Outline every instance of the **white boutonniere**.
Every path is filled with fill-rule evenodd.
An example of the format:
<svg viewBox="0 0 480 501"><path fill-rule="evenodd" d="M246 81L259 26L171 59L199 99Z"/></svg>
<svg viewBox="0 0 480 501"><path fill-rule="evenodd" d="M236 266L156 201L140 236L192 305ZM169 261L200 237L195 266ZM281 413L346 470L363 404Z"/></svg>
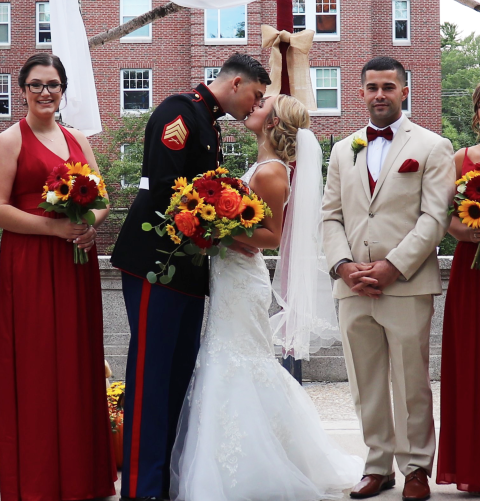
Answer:
<svg viewBox="0 0 480 501"><path fill-rule="evenodd" d="M364 140L358 137L354 137L354 138L351 144L351 147L354 153L354 165L355 165L358 153L365 147L366 147L368 143Z"/></svg>

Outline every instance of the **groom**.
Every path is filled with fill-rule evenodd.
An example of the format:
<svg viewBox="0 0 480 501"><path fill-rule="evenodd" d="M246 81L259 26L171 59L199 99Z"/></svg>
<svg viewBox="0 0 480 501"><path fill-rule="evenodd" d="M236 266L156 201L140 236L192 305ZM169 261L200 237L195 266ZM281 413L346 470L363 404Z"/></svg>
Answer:
<svg viewBox="0 0 480 501"><path fill-rule="evenodd" d="M411 122L402 113L402 103L408 95L405 70L399 62L389 57L377 57L368 62L362 69L360 95L366 103L370 116L369 125L336 144L332 151L323 203L325 252L331 275L335 279L334 294L339 300L339 319L350 386L365 442L369 449L363 478L351 492L351 498L367 498L395 485L393 457L405 478L403 499L409 501L426 500L430 494L427 477L431 475L435 446L432 400L429 378L429 337L434 295L442 294L436 249L449 224L447 211L454 195L455 177L452 146L449 141ZM392 383L394 408L392 417L390 383Z"/></svg>
<svg viewBox="0 0 480 501"><path fill-rule="evenodd" d="M208 86L201 84L189 93L172 96L161 103L153 113L146 127L142 176L139 192L129 212L112 255L112 264L122 270L122 284L131 332L127 365L124 434L124 459L122 473L122 497L131 499L168 498L170 456L176 433L177 421L197 356L204 309L204 300L208 290L208 263L201 267L193 266L189 257L172 257L170 263L176 267L176 273L169 285L151 284L144 278L149 271L160 271L155 261L163 261L157 249L171 252L173 244L166 238L159 238L155 232L142 232L142 223L149 222L155 226L160 220L155 211L164 213L168 206L175 178L184 177L190 180L199 173L217 169L222 159L220 130L216 120L228 112L238 120L244 119L261 100L270 81L268 74L259 62L247 55L237 53L226 61L216 79ZM229 248L248 255L259 251L239 242Z"/></svg>

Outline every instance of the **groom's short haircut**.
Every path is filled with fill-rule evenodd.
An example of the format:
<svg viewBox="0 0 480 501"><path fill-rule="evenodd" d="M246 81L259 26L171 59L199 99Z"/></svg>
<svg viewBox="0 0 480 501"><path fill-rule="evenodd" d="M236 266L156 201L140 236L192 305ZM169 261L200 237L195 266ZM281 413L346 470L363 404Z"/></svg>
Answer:
<svg viewBox="0 0 480 501"><path fill-rule="evenodd" d="M262 84L270 85L271 81L267 72L260 63L260 62L246 54L235 53L224 63L218 76L231 76L242 75L246 80L253 81L257 81Z"/></svg>
<svg viewBox="0 0 480 501"><path fill-rule="evenodd" d="M384 56L379 56L381 57L376 57L367 62L362 69L361 78L362 86L365 82L366 72L371 70L376 71L381 71L396 70L400 81L405 87L407 84L407 78L405 69L403 65L398 61L390 57Z"/></svg>

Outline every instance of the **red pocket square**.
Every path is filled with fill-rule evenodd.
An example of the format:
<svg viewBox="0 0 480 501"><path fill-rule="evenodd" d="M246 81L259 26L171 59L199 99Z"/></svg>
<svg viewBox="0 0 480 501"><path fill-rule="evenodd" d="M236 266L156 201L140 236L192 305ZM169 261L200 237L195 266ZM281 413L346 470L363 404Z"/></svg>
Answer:
<svg viewBox="0 0 480 501"><path fill-rule="evenodd" d="M399 170L398 172L401 173L406 173L417 172L419 168L419 163L417 160L413 159L407 159L402 165Z"/></svg>

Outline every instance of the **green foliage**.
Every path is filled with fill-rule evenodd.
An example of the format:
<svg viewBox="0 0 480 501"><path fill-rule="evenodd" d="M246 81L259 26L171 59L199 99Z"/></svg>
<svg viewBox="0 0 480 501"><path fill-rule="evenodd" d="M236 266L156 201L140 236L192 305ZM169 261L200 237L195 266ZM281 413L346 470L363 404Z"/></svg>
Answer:
<svg viewBox="0 0 480 501"><path fill-rule="evenodd" d="M471 128L473 109L471 96L476 86L480 81L480 36L475 37L473 33L461 40L457 25L450 23L443 23L441 27L442 33L442 123L443 135L452 141L455 150L476 144L476 135Z"/></svg>
<svg viewBox="0 0 480 501"><path fill-rule="evenodd" d="M439 255L445 255L450 256L454 254L455 249L458 242L453 236L447 233L440 243Z"/></svg>
<svg viewBox="0 0 480 501"><path fill-rule="evenodd" d="M234 137L234 142L235 154L224 154L224 161L222 166L229 170L231 175L236 177L240 177L245 173L249 166L255 162L257 157L258 151L257 143L255 135L243 126L234 126L227 120L220 121L223 139L229 136ZM228 147L229 143L224 143L224 153Z"/></svg>

